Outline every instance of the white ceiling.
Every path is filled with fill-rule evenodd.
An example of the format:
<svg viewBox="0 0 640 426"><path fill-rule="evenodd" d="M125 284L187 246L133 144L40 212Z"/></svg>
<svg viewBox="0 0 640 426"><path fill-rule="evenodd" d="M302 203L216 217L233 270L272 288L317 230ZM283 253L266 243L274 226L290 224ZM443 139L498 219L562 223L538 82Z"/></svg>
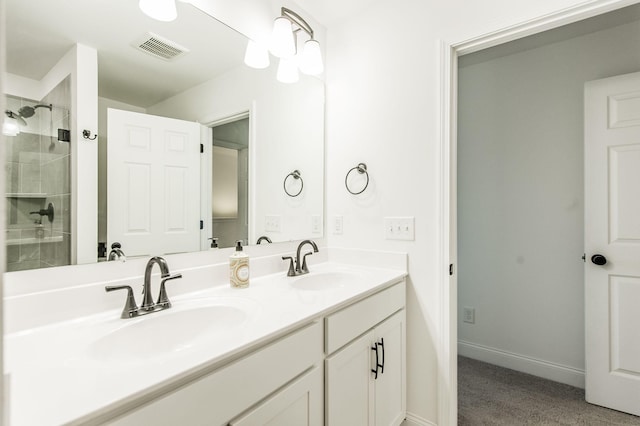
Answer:
<svg viewBox="0 0 640 426"><path fill-rule="evenodd" d="M227 71L242 64L247 38L188 4L177 2L178 18L170 23L159 22L145 16L139 9L136 0L6 0L7 72L35 79L41 79L61 57L77 42L96 48L98 52L99 86L99 95L105 97L143 107L147 107ZM130 44L149 31L169 39L189 49L189 53L170 62L159 59L133 48Z"/></svg>
<svg viewBox="0 0 640 426"><path fill-rule="evenodd" d="M327 28L343 20L356 15L369 7L370 5L379 0L295 0L298 5L317 20L322 25Z"/></svg>

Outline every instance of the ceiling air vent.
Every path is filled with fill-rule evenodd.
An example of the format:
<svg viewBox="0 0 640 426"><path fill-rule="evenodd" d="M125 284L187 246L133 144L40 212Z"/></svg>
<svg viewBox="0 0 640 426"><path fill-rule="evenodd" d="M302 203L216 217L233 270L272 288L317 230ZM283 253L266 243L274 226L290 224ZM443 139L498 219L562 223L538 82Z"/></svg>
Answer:
<svg viewBox="0 0 640 426"><path fill-rule="evenodd" d="M131 44L138 49L153 56L167 61L171 61L189 52L189 50L172 41L153 33L149 32Z"/></svg>

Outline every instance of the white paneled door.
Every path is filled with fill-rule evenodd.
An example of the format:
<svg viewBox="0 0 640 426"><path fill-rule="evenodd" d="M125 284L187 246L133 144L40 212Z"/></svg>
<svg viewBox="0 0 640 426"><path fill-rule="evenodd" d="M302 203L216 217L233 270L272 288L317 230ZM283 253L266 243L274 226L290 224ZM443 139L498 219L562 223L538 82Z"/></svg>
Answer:
<svg viewBox="0 0 640 426"><path fill-rule="evenodd" d="M585 248L586 252L585 275L586 374L586 398L589 402L640 416L640 72L586 83L585 89Z"/></svg>
<svg viewBox="0 0 640 426"><path fill-rule="evenodd" d="M200 125L196 123L156 116L113 109L108 111L107 181L107 233L109 246L114 242L121 242L123 250L127 256L146 256L195 251L200 248Z"/></svg>

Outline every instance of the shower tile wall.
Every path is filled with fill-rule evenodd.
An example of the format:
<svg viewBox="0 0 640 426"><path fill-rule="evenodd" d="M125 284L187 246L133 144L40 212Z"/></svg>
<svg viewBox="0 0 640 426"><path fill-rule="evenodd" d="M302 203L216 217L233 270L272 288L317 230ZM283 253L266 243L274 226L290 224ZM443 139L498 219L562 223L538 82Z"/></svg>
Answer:
<svg viewBox="0 0 640 426"><path fill-rule="evenodd" d="M24 105L53 104L51 113L47 108L38 108L33 116L26 119L28 126L21 126L21 133L15 137L7 137L6 175L7 211L7 271L14 271L70 264L71 234L70 206L71 202L70 185L70 143L57 141L57 129L70 129L70 82L68 77L39 102L7 96L7 108L15 112ZM46 216L42 217L41 223L45 238L37 238L38 216L29 212L46 209L50 202L54 205L55 214L53 222L49 222Z"/></svg>

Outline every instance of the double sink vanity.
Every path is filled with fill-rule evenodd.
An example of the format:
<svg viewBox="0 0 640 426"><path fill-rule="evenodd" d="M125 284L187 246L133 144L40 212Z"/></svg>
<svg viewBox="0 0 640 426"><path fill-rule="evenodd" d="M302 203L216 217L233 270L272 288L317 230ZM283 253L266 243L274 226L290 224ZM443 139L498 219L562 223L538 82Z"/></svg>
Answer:
<svg viewBox="0 0 640 426"><path fill-rule="evenodd" d="M9 282L5 302L5 359L9 382L9 413L11 426L75 424L236 425L399 425L405 417L405 298L406 254L323 248L308 260L308 273L287 277L289 265L274 248L269 255L251 258L251 280L249 289L231 289L225 255L212 252L165 256L174 278L179 273L183 278L167 282L166 289L172 308L124 319L125 292L105 292L105 287L131 286L139 301L143 278L139 275L148 259L131 260L119 265L89 265L74 269L94 279L77 278L67 287L55 290L35 288L17 292L17 282ZM150 274L146 294L159 292L160 277ZM23 311L29 308L40 313L31 316Z"/></svg>

